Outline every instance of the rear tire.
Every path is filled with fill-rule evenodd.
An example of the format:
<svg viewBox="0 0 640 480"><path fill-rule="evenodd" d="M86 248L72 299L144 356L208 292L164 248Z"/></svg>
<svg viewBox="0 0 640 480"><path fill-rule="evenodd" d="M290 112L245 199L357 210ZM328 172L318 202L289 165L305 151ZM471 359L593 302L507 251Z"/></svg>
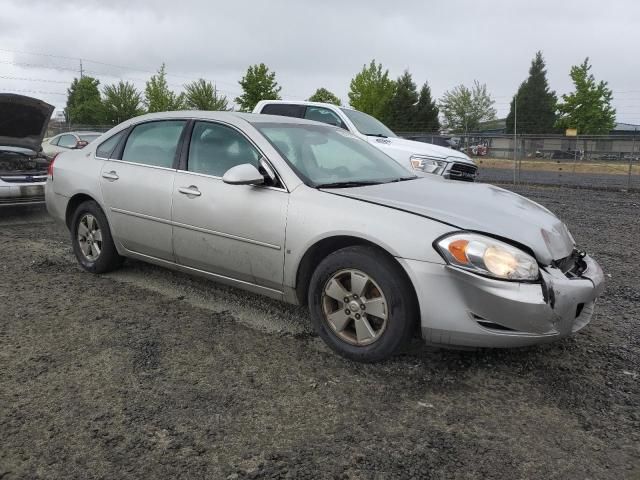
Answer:
<svg viewBox="0 0 640 480"><path fill-rule="evenodd" d="M80 265L87 271L97 274L109 272L119 267L125 259L117 253L106 216L98 204L94 201L85 201L77 207L73 215L71 225L71 237L74 253Z"/></svg>
<svg viewBox="0 0 640 480"><path fill-rule="evenodd" d="M319 336L337 353L352 360L363 362L375 362L385 360L404 346L415 330L418 312L413 288L405 273L395 260L373 246L352 246L334 252L320 262L310 280L308 299L312 322Z"/></svg>

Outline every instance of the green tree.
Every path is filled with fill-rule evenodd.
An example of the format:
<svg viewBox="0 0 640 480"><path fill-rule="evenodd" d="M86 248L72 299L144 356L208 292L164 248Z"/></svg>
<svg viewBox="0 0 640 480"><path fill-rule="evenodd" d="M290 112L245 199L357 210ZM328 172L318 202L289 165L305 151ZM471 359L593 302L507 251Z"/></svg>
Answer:
<svg viewBox="0 0 640 480"><path fill-rule="evenodd" d="M241 111L250 112L260 100L277 100L281 98L279 95L281 88L275 79L275 72L270 72L268 68L263 62L258 65L253 65L249 67L245 75L239 82L243 92L240 96L235 98L235 102L239 105Z"/></svg>
<svg viewBox="0 0 640 480"><path fill-rule="evenodd" d="M377 118L382 121L386 121L388 116L388 106L394 94L395 88L395 82L389 78L388 70L383 71L381 63L376 65L375 60L372 60L369 66L364 65L362 71L355 75L350 84L350 90L348 94L350 105L354 108L369 114Z"/></svg>
<svg viewBox="0 0 640 480"><path fill-rule="evenodd" d="M595 77L589 73L591 67L588 56L584 62L571 68L570 75L575 87L575 91L569 94L562 95L562 102L558 104L559 117L556 125L561 129L572 128L577 128L579 134L607 134L614 128L616 111L611 105L613 96L605 81L596 82Z"/></svg>
<svg viewBox="0 0 640 480"><path fill-rule="evenodd" d="M106 122L110 124L118 124L124 121L144 113L142 106L142 95L132 83L121 81L119 83L105 86L103 90L104 99L103 101L104 117Z"/></svg>
<svg viewBox="0 0 640 480"><path fill-rule="evenodd" d="M153 75L146 83L145 88L145 98L144 102L149 113L158 112L179 110L184 108L184 95L175 93L169 89L166 79L166 75L165 64L163 63L158 71L157 75Z"/></svg>
<svg viewBox="0 0 640 480"><path fill-rule="evenodd" d="M517 101L517 127L518 132L530 134L546 134L555 132L557 100L555 92L550 90L546 75L545 63L541 52L538 51L531 63L528 77L520 86L511 103L510 111L506 119L507 133L513 133L515 120L515 102Z"/></svg>
<svg viewBox="0 0 640 480"><path fill-rule="evenodd" d="M420 91L418 103L416 107L415 124L415 129L422 132L437 132L440 130L439 111L436 101L432 99L430 87L426 81Z"/></svg>
<svg viewBox="0 0 640 480"><path fill-rule="evenodd" d="M396 80L394 93L388 104L386 115L388 126L393 130L403 132L412 131L416 129L415 119L417 112L417 104L419 100L419 95L410 73L407 70Z"/></svg>
<svg viewBox="0 0 640 480"><path fill-rule="evenodd" d="M214 84L201 78L185 85L185 102L186 108L193 110L225 111L229 109L227 96L218 93Z"/></svg>
<svg viewBox="0 0 640 480"><path fill-rule="evenodd" d="M66 107L64 112L67 122L75 124L94 125L99 125L104 122L103 107L100 95L99 86L99 80L88 76L74 79L70 87L67 91L68 95Z"/></svg>
<svg viewBox="0 0 640 480"><path fill-rule="evenodd" d="M486 84L481 84L475 79L472 89L462 85L456 86L453 90L445 92L439 103L444 119L445 126L449 131L456 132L469 132L476 131L479 127L480 122L495 119L496 111L493 107L494 102L487 90Z"/></svg>
<svg viewBox="0 0 640 480"><path fill-rule="evenodd" d="M308 101L318 102L329 103L339 106L341 105L341 100L334 94L330 91L322 87L317 89L311 97L309 97Z"/></svg>

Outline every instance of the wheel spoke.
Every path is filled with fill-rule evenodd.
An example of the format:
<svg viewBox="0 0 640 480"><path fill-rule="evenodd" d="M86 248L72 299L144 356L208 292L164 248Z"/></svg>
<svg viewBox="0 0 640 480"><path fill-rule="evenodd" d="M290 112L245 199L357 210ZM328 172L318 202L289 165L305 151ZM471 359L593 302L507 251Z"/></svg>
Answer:
<svg viewBox="0 0 640 480"><path fill-rule="evenodd" d="M366 275L358 272L351 272L351 289L352 293L362 297L369 279Z"/></svg>
<svg viewBox="0 0 640 480"><path fill-rule="evenodd" d="M358 342L362 343L373 339L376 335L369 322L363 315L361 318L354 321L356 330L356 334Z"/></svg>
<svg viewBox="0 0 640 480"><path fill-rule="evenodd" d="M99 245L95 242L91 244L93 245L92 246L93 256L96 257L100 255L101 251L101 249Z"/></svg>
<svg viewBox="0 0 640 480"><path fill-rule="evenodd" d="M90 248L89 244L85 241L80 240L79 243L80 248L85 255L86 256L88 256L90 253Z"/></svg>
<svg viewBox="0 0 640 480"><path fill-rule="evenodd" d="M94 240L98 242L102 242L102 237L101 230L97 229L94 233Z"/></svg>
<svg viewBox="0 0 640 480"><path fill-rule="evenodd" d="M327 319L329 323L333 326L336 331L339 332L343 331L349 322L350 317L341 309L331 314L327 315Z"/></svg>
<svg viewBox="0 0 640 480"><path fill-rule="evenodd" d="M78 226L78 232L77 232L80 237L84 238L88 235L89 231L89 230L85 224L81 222L80 222Z"/></svg>
<svg viewBox="0 0 640 480"><path fill-rule="evenodd" d="M348 297L349 293L342 285L337 278L333 278L327 286L325 290L325 294L330 297L344 304L344 298Z"/></svg>
<svg viewBox="0 0 640 480"><path fill-rule="evenodd" d="M366 314L374 316L384 320L387 318L386 304L384 299L380 297L376 298L370 299L364 301L365 309Z"/></svg>
<svg viewBox="0 0 640 480"><path fill-rule="evenodd" d="M95 218L93 216L89 215L85 218L87 218L87 226L90 232L92 232L96 230L95 222Z"/></svg>

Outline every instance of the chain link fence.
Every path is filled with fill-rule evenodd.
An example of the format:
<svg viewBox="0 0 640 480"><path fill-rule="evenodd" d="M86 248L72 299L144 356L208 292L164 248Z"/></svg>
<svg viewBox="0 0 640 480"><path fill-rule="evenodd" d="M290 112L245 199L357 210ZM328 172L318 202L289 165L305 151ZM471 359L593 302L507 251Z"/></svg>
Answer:
<svg viewBox="0 0 640 480"><path fill-rule="evenodd" d="M52 137L61 133L74 132L96 132L103 133L107 131L113 127L112 125L83 125L71 124L55 122L50 122L47 128L46 138Z"/></svg>
<svg viewBox="0 0 640 480"><path fill-rule="evenodd" d="M404 132L399 136L410 139L443 146L463 151L475 160L479 167L479 181L497 183L554 185L578 188L628 190L640 190L640 132L616 135L567 137L563 135L535 135L471 134L443 135L415 132Z"/></svg>

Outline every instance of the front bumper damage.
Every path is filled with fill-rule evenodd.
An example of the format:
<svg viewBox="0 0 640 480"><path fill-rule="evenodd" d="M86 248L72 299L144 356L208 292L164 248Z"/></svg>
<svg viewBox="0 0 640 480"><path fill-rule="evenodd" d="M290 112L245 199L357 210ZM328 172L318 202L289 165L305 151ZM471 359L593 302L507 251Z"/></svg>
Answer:
<svg viewBox="0 0 640 480"><path fill-rule="evenodd" d="M542 281L537 283L509 282L483 277L446 265L403 259L399 260L415 284L421 312L421 331L424 339L428 344L473 347L512 347L525 346L557 340L576 332L588 324L593 315L595 300L604 290L604 275L598 264L590 256L585 256L583 268L578 276L569 276L560 269L553 267L541 268Z"/></svg>
<svg viewBox="0 0 640 480"><path fill-rule="evenodd" d="M46 175L34 175L23 181L19 178L11 177L11 181L6 181L0 178L0 206L13 206L24 205L43 204L45 200L44 195L44 188L46 179Z"/></svg>

